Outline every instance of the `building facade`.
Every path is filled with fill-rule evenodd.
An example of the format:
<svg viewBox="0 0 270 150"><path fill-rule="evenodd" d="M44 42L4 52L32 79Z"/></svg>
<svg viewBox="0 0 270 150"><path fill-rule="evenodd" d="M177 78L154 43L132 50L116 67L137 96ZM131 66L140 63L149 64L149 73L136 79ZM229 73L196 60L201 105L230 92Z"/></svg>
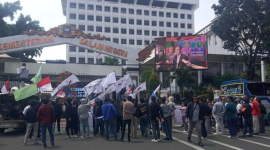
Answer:
<svg viewBox="0 0 270 150"><path fill-rule="evenodd" d="M66 17L66 23L70 24L87 33L104 35L107 39L112 42L129 46L138 49L138 51L142 49L158 37L189 35L194 34L194 12L199 6L199 0L124 0L62 0L63 13ZM67 45L66 52L66 60L71 63L88 64L101 64L104 60L103 55L71 45ZM123 60L119 62L125 66L126 62Z"/></svg>

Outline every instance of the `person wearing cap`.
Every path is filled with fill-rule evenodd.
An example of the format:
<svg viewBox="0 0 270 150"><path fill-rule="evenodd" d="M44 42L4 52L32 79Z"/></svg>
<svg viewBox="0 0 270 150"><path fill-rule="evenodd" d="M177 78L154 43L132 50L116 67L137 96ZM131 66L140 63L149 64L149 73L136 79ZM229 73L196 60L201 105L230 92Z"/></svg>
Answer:
<svg viewBox="0 0 270 150"><path fill-rule="evenodd" d="M23 81L25 83L30 83L29 78L28 80L29 74L29 69L30 68L26 67L26 63L22 63L21 68L20 66L18 74L20 75L19 84Z"/></svg>
<svg viewBox="0 0 270 150"><path fill-rule="evenodd" d="M199 102L199 97L196 95L193 96L193 101L188 104L187 107L185 114L186 117L185 122L188 123L189 123L188 138L188 142L191 142L191 137L194 127L196 127L196 129L198 137L198 145L200 146L204 146L201 140L202 140L201 126L203 122L203 113L204 109L200 103Z"/></svg>
<svg viewBox="0 0 270 150"><path fill-rule="evenodd" d="M105 98L105 102L102 106L103 120L104 120L105 130L106 139L108 142L109 138L109 128L110 126L110 130L114 137L114 140L117 140L116 123L116 109L109 98Z"/></svg>
<svg viewBox="0 0 270 150"><path fill-rule="evenodd" d="M237 134L235 126L236 110L236 106L234 102L233 103L233 98L232 96L228 96L227 98L227 102L228 102L225 108L224 114L227 125L227 126L229 130L230 135L229 138L236 138L238 137Z"/></svg>
<svg viewBox="0 0 270 150"><path fill-rule="evenodd" d="M254 99L256 98L255 96L251 96L250 99L251 104L252 102L252 115L253 125L254 131L254 135L259 135L259 117L261 116L261 112L258 101Z"/></svg>
<svg viewBox="0 0 270 150"><path fill-rule="evenodd" d="M216 133L214 133L214 135L223 134L224 134L224 128L222 118L223 109L223 105L221 101L220 97L215 97L214 99L215 103L213 107L212 113L215 119L216 123Z"/></svg>

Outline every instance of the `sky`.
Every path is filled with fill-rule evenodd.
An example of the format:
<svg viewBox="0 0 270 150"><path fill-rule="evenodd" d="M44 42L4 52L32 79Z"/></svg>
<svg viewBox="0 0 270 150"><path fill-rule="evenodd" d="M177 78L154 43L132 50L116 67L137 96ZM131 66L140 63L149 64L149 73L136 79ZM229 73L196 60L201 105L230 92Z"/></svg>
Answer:
<svg viewBox="0 0 270 150"><path fill-rule="evenodd" d="M63 13L62 9L61 0L20 0L21 4L23 8L20 12L19 10L15 16L15 18L12 22L9 18L5 18L5 21L9 23L15 23L19 15L19 14L30 15L32 19L33 20L37 20L40 22L40 26L44 27L46 31L52 28L62 24L66 23L66 19ZM200 2L199 7L195 12L195 33L203 28L211 22L215 17L214 10L210 7L214 4L218 4L218 0L199 0ZM59 46L55 46L44 48L41 57L34 58L37 60L54 60L58 59L65 60L66 58L66 46L64 45L57 45ZM14 2L18 0L0 0L0 3L7 2Z"/></svg>

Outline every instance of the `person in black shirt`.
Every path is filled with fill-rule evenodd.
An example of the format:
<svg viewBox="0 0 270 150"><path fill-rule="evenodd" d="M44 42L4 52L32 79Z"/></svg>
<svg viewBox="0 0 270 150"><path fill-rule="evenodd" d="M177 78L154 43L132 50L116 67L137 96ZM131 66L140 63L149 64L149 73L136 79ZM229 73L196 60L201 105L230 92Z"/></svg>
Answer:
<svg viewBox="0 0 270 150"><path fill-rule="evenodd" d="M160 119L162 123L164 121L163 117L163 113L161 108L159 104L157 104L156 99L156 97L152 96L151 99L151 104L149 105L149 109L151 117L151 122L153 130L154 138L156 138L151 141L156 142L160 141L160 136L159 123Z"/></svg>
<svg viewBox="0 0 270 150"><path fill-rule="evenodd" d="M245 102L245 104L243 110L242 108L242 113L244 120L244 126L243 137L246 137L247 129L248 127L249 129L249 133L250 131L249 137L252 137L252 124L253 126L252 119L252 108L250 104L249 105L249 101L246 97Z"/></svg>
<svg viewBox="0 0 270 150"><path fill-rule="evenodd" d="M265 128L264 123L265 125L264 116L265 115L267 114L265 106L261 103L261 99L260 98L256 98L258 99L259 106L261 111L261 116L259 118L259 129L260 133L265 133Z"/></svg>
<svg viewBox="0 0 270 150"><path fill-rule="evenodd" d="M142 135L142 136L147 137L147 120L148 122L147 117L147 105L145 103L144 99L140 99L139 104L136 111L137 117L139 119L140 123L140 127Z"/></svg>
<svg viewBox="0 0 270 150"><path fill-rule="evenodd" d="M72 128L72 121L73 117L72 104L71 105L72 99L67 99L65 104L66 106L65 114L66 118L66 131L67 137L71 137L70 132L71 129L71 134L73 135L72 131L73 132L71 128Z"/></svg>
<svg viewBox="0 0 270 150"><path fill-rule="evenodd" d="M60 131L60 124L62 112L62 106L63 105L59 104L60 97L59 99L58 97L53 105L55 112L55 120L56 118L55 124L55 126L57 122L57 125L58 133L62 133Z"/></svg>
<svg viewBox="0 0 270 150"><path fill-rule="evenodd" d="M72 108L72 115L73 113L72 118L72 129L71 127L72 131L72 136L76 138L77 136L78 138L78 124L79 120L78 113L78 101L73 101Z"/></svg>
<svg viewBox="0 0 270 150"><path fill-rule="evenodd" d="M103 117L102 108L103 102L102 100L98 100L96 103L95 111L93 112L95 112L94 117L95 115L95 127L94 136L97 136L97 132L99 131L100 128L100 136L103 137L104 135L104 124Z"/></svg>

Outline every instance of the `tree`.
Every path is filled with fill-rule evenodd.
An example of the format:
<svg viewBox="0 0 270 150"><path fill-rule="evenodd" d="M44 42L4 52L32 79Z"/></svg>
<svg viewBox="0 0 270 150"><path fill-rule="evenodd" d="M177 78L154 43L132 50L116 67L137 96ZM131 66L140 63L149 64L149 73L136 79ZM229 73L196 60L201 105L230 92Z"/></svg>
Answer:
<svg viewBox="0 0 270 150"><path fill-rule="evenodd" d="M221 83L226 81L238 79L237 77L230 73L225 73L224 75L216 76L215 76L213 81L214 83L213 84L215 88L220 89L221 85Z"/></svg>
<svg viewBox="0 0 270 150"><path fill-rule="evenodd" d="M245 63L247 67L247 79L252 81L255 77L255 63L259 54L269 54L269 49L270 45L268 32L270 34L270 19L269 21L270 16L269 9L270 4L269 0L219 0L219 4L217 5L214 4L212 7L217 15L217 18L214 22L211 28L213 32L217 34L224 42L224 48L234 52L238 55L244 56Z"/></svg>
<svg viewBox="0 0 270 150"><path fill-rule="evenodd" d="M148 80L148 86L147 87L149 92L152 91L154 91L160 84L161 83L158 76L156 72L152 72Z"/></svg>
<svg viewBox="0 0 270 150"><path fill-rule="evenodd" d="M0 4L0 27L1 25L0 33L0 37L2 37L18 35L22 34L25 31L29 31L33 30L38 31L44 30L44 28L39 26L39 21L32 20L30 16L29 15L25 16L22 14L21 13L16 23L17 24L7 24L3 19L4 17L8 17L8 15L12 21L14 18L14 14L17 10L21 10L20 2L18 1L17 1L13 3L5 3L4 5ZM39 49L34 49L25 51L23 52L19 52L9 53L8 55L12 56L10 57L15 57L20 59L24 61L32 61L30 60L34 57L40 56L42 53L42 48L37 48Z"/></svg>
<svg viewBox="0 0 270 150"><path fill-rule="evenodd" d="M104 57L104 61L103 65L119 65L119 60L113 57L107 56Z"/></svg>
<svg viewBox="0 0 270 150"><path fill-rule="evenodd" d="M146 82L147 84L149 83L147 83L149 79L151 74L152 74L153 70L151 67L147 67L142 73L140 77L140 81L141 83Z"/></svg>

